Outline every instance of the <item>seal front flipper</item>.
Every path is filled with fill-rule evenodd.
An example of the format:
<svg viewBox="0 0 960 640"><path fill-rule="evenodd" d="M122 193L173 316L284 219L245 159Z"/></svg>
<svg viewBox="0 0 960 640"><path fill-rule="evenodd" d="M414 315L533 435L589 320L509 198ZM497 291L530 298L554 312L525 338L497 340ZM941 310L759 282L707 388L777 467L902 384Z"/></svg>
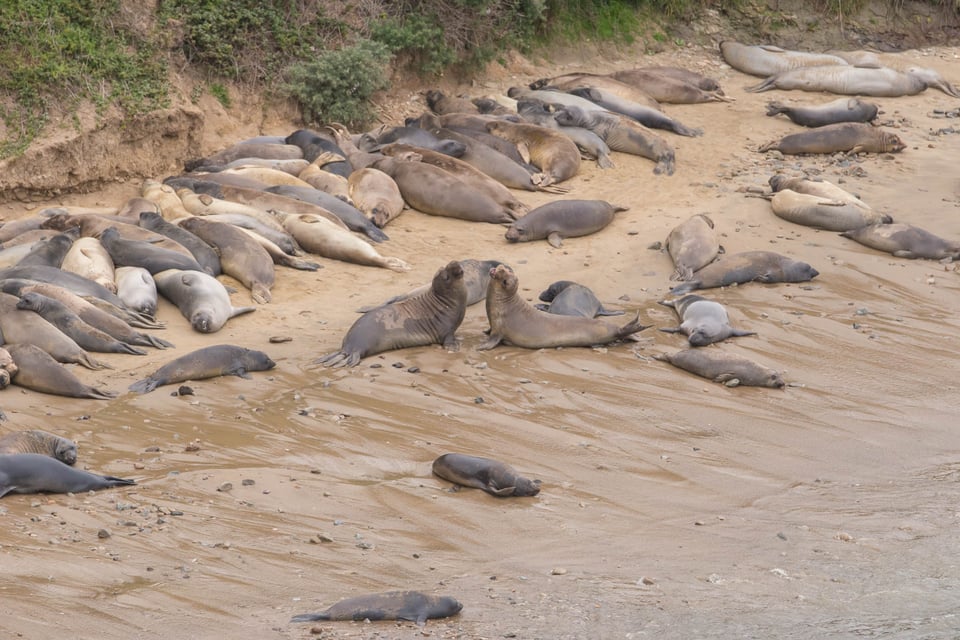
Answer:
<svg viewBox="0 0 960 640"><path fill-rule="evenodd" d="M559 248L562 246L562 242L563 238L558 232L555 231L548 234L547 239L548 243L555 248Z"/></svg>
<svg viewBox="0 0 960 640"><path fill-rule="evenodd" d="M495 485L492 485L487 487L487 492L494 496L503 497L508 497L513 495L517 487L513 486L502 488L496 488Z"/></svg>
<svg viewBox="0 0 960 640"><path fill-rule="evenodd" d="M673 334L678 333L679 333L683 330L679 327L667 327L663 328L660 328L660 331Z"/></svg>
<svg viewBox="0 0 960 640"><path fill-rule="evenodd" d="M310 613L306 614L300 614L296 615L291 618L290 622L298 622L319 621L330 620L329 614L325 613L315 613L311 614Z"/></svg>

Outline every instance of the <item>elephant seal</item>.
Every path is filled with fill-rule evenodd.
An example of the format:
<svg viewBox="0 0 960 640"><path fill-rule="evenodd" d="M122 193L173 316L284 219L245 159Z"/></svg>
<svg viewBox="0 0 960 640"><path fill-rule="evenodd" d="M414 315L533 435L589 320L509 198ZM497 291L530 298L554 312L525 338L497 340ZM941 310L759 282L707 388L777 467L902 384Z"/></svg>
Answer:
<svg viewBox="0 0 960 640"><path fill-rule="evenodd" d="M155 317L158 303L158 293L155 281L149 271L141 267L129 267L125 266L115 269L115 280L118 295L127 307L148 316Z"/></svg>
<svg viewBox="0 0 960 640"><path fill-rule="evenodd" d="M228 344L222 344L201 348L181 356L164 365L147 377L130 385L129 390L141 394L148 393L160 386L193 380L199 380L230 375L251 379L248 372L271 370L277 365L265 352Z"/></svg>
<svg viewBox="0 0 960 640"><path fill-rule="evenodd" d="M866 123L845 122L818 127L809 131L786 135L778 141L773 141L759 148L759 152L775 150L787 155L806 154L828 154L838 152L845 152L849 154L865 153L896 153L907 147L897 135Z"/></svg>
<svg viewBox="0 0 960 640"><path fill-rule="evenodd" d="M489 339L478 346L478 350L490 350L502 342L519 347L534 349L555 347L600 345L626 338L649 327L639 324L639 312L633 320L621 327L600 319L550 314L536 309L518 295L519 281L511 267L500 265L491 270L486 303L486 312L490 324Z"/></svg>
<svg viewBox="0 0 960 640"><path fill-rule="evenodd" d="M865 246L891 254L897 257L912 259L917 258L937 260L960 260L960 242L947 240L914 225L902 223L881 223L844 231L839 235L853 240Z"/></svg>
<svg viewBox="0 0 960 640"><path fill-rule="evenodd" d="M12 377L18 372L18 367L8 350L0 347L0 389L5 389L12 383ZM6 420L4 416L0 416L0 421Z"/></svg>
<svg viewBox="0 0 960 640"><path fill-rule="evenodd" d="M27 292L22 294L16 306L19 309L33 311L75 341L80 348L89 351L109 353L123 353L135 355L146 355L146 352L130 344L121 341L85 321L63 303L59 301L36 292Z"/></svg>
<svg viewBox="0 0 960 640"><path fill-rule="evenodd" d="M337 160L332 160L321 165L324 170L346 178L354 168L346 158L346 155L333 136L310 129L299 129L287 136L284 142L297 146L301 149L304 158L309 162L314 163L322 156L329 154L338 156Z"/></svg>
<svg viewBox="0 0 960 640"><path fill-rule="evenodd" d="M711 218L705 214L695 214L682 223L673 228L666 239L665 246L675 266L675 270L670 279L685 281L692 279L694 273L714 260L721 252L720 244L714 229L714 224Z"/></svg>
<svg viewBox="0 0 960 640"><path fill-rule="evenodd" d="M32 453L46 455L69 465L74 465L77 459L78 445L73 441L42 430L25 430L7 433L0 438L0 454L13 454Z"/></svg>
<svg viewBox="0 0 960 640"><path fill-rule="evenodd" d="M77 239L68 250L61 263L60 268L65 271L79 275L96 282L115 294L117 290L115 280L115 263L107 250L97 237L86 236Z"/></svg>
<svg viewBox="0 0 960 640"><path fill-rule="evenodd" d="M537 495L540 490L540 481L528 479L519 475L511 465L492 459L457 453L446 453L436 458L432 464L432 473L457 485L481 489L491 495L499 497L529 497Z"/></svg>
<svg viewBox="0 0 960 640"><path fill-rule="evenodd" d="M517 107L519 115L527 121L542 126L555 129L571 139L577 146L585 157L595 159L599 168L604 169L613 168L615 164L610 156L610 149L606 142L591 130L581 127L562 126L557 123L555 117L556 110L554 106L535 99L524 98L519 101Z"/></svg>
<svg viewBox="0 0 960 640"><path fill-rule="evenodd" d="M238 315L255 311L254 306L233 307L225 286L218 280L203 272L172 269L154 274L158 290L164 297L177 306L181 313L190 323L193 329L202 333L213 333L222 329L228 320Z"/></svg>
<svg viewBox="0 0 960 640"><path fill-rule="evenodd" d="M505 238L511 242L525 242L546 239L550 245L556 248L560 247L564 238L588 235L597 232L611 223L616 213L627 210L629 207L614 205L602 200L571 200L554 201L537 207L512 223L505 233Z"/></svg>
<svg viewBox="0 0 960 640"><path fill-rule="evenodd" d="M57 234L33 244L28 254L17 262L17 266L26 266L38 264L60 268L66 255L79 236L79 229L74 228Z"/></svg>
<svg viewBox="0 0 960 640"><path fill-rule="evenodd" d="M676 353L659 355L656 359L667 362L679 368L694 374L728 386L757 386L775 388L785 388L785 383L780 373L741 356L729 354L713 349L687 349Z"/></svg>
<svg viewBox="0 0 960 640"><path fill-rule="evenodd" d="M866 207L839 200L828 199L820 196L801 193L788 189L781 189L774 194L770 201L774 214L783 219L796 224L832 231L847 231L867 225L892 222L891 217Z"/></svg>
<svg viewBox="0 0 960 640"><path fill-rule="evenodd" d="M808 67L846 65L847 61L837 55L786 50L772 45L746 45L735 41L725 40L720 43L720 52L725 62L733 68L745 74L766 77L793 69Z"/></svg>
<svg viewBox="0 0 960 640"><path fill-rule="evenodd" d="M485 299L487 291L491 269L502 263L496 260L486 260L464 259L458 261L463 270L463 278L467 291L466 306L470 306ZM390 298L380 306L393 303L423 294L430 290L432 283L428 283L407 292ZM377 307L366 307L358 310L362 314Z"/></svg>
<svg viewBox="0 0 960 640"><path fill-rule="evenodd" d="M639 88L656 100L660 103L677 104L694 104L712 102L729 102L731 99L724 96L720 90L705 91L698 86L684 80L646 69L637 68L613 72L607 75L612 78Z"/></svg>
<svg viewBox="0 0 960 640"><path fill-rule="evenodd" d="M364 357L392 350L438 343L453 351L459 350L459 343L455 334L465 315L467 295L463 268L458 261L452 261L435 273L430 290L419 295L372 309L356 320L348 331L339 350L320 357L316 362L328 367L355 366Z"/></svg>
<svg viewBox="0 0 960 640"><path fill-rule="evenodd" d="M166 220L159 214L147 211L140 213L138 224L144 228L167 237L187 248L201 266L203 271L215 277L221 274L221 266L219 254L208 244L194 234L181 227Z"/></svg>
<svg viewBox="0 0 960 640"><path fill-rule="evenodd" d="M422 627L427 619L443 618L455 615L462 609L462 604L451 597L430 595L415 591L396 591L379 594L364 595L343 600L333 605L323 612L300 614L292 617L290 622L304 622L326 620L376 621L381 620L399 620L412 621Z"/></svg>
<svg viewBox="0 0 960 640"><path fill-rule="evenodd" d="M222 272L235 278L250 290L252 299L259 304L269 303L272 298L271 289L275 281L275 269L272 257L259 243L243 231L229 224L207 220L196 216L180 221L179 225L199 237L219 252ZM198 267L197 271L203 270Z"/></svg>
<svg viewBox="0 0 960 640"><path fill-rule="evenodd" d="M14 385L43 393L67 397L107 400L117 397L116 393L96 388L85 384L73 373L41 348L29 343L18 343L5 345L18 367L18 373L11 379Z"/></svg>
<svg viewBox="0 0 960 640"><path fill-rule="evenodd" d="M453 96L449 96L438 90L428 90L425 94L425 100L429 109L438 115L443 115L453 113L466 113L479 114L480 110L476 104L468 98Z"/></svg>
<svg viewBox="0 0 960 640"><path fill-rule="evenodd" d="M804 105L790 106L777 101L772 101L767 104L766 111L767 116L785 115L796 124L807 127L814 128L845 122L852 122L869 123L876 119L879 111L878 105L855 98L841 98L819 105Z"/></svg>
<svg viewBox="0 0 960 640"><path fill-rule="evenodd" d="M190 171L199 166L210 165L214 166L228 163L239 158L250 157L277 159L304 159L304 152L300 147L292 144L285 144L273 142L258 143L254 142L238 142L218 152L203 158L188 160L184 165L186 170Z"/></svg>
<svg viewBox="0 0 960 640"><path fill-rule="evenodd" d="M0 456L0 498L10 493L21 494L46 493L75 493L98 490L106 488L135 485L134 480L96 474L74 468L46 455L34 453L20 453Z"/></svg>
<svg viewBox="0 0 960 640"><path fill-rule="evenodd" d="M129 240L122 238L117 227L111 227L102 231L99 238L100 242L109 254L115 266L136 266L144 268L152 274L169 269L177 269L203 271L202 267L191 254L185 255L179 252L166 249L156 246L150 242L141 240Z"/></svg>
<svg viewBox="0 0 960 640"><path fill-rule="evenodd" d="M670 293L677 296L693 290L722 287L750 282L772 283L803 282L814 278L820 273L809 264L774 252L764 251L749 251L725 255L694 273L693 279L682 283L671 289Z"/></svg>
<svg viewBox="0 0 960 640"><path fill-rule="evenodd" d="M655 162L654 173L672 175L675 170L675 151L666 141L639 123L619 114L602 111L586 111L574 106L565 106L557 111L555 118L558 124L565 126L576 126L588 129L597 134L612 150L648 158Z"/></svg>
<svg viewBox="0 0 960 640"><path fill-rule="evenodd" d="M529 84L530 89L551 88L566 91L570 91L580 88L594 88L615 94L620 98L657 110L662 110L660 103L639 87L615 79L609 76L590 73L573 73L549 78L542 78Z"/></svg>
<svg viewBox="0 0 960 640"><path fill-rule="evenodd" d="M537 309L553 314L591 318L599 316L609 316L624 315L623 311L605 309L597 297L591 289L583 285L567 280L561 280L553 283L539 295L539 300L549 304L536 305Z"/></svg>
<svg viewBox="0 0 960 640"><path fill-rule="evenodd" d="M767 179L772 191L777 192L788 189L798 193L813 195L828 200L833 200L850 204L869 210L870 206L863 201L857 196L826 180L813 180L797 176L792 177L781 174L776 174Z"/></svg>
<svg viewBox="0 0 960 640"><path fill-rule="evenodd" d="M488 132L505 139L525 149L529 155L529 162L540 169L547 177L540 185L547 186L570 179L577 174L580 168L581 160L579 149L571 140L557 131L536 125L523 123L515 123L501 120L487 123L486 128Z"/></svg>
<svg viewBox="0 0 960 640"><path fill-rule="evenodd" d="M733 337L756 335L756 332L737 329L731 326L728 314L722 304L709 300L698 295L690 294L678 299L660 301L660 304L673 308L681 320L680 326L675 328L661 328L661 331L672 333L682 333L687 336L690 345L696 347L704 346Z"/></svg>
<svg viewBox="0 0 960 640"><path fill-rule="evenodd" d="M401 214L406 206L402 195L394 179L381 170L371 167L364 167L351 173L347 181L347 192L357 208L363 212L377 226L382 228Z"/></svg>
<svg viewBox="0 0 960 640"><path fill-rule="evenodd" d="M306 202L322 207L340 218L351 231L361 233L374 242L383 242L390 238L357 208L351 204L320 190L310 187L298 187L281 185L267 189L268 192Z"/></svg>
<svg viewBox="0 0 960 640"><path fill-rule="evenodd" d="M0 293L0 333L8 345L19 343L28 343L38 346L59 362L78 364L89 369L98 370L112 367L108 364L97 360L92 357L71 338L35 312L18 308L19 297L5 293Z"/></svg>
<svg viewBox="0 0 960 640"><path fill-rule="evenodd" d="M934 70L916 67L901 71L885 67L857 67L844 64L840 65L810 67L788 70L772 75L759 84L745 88L749 92L760 92L772 89L789 90L820 91L843 95L854 95L874 97L894 97L916 95L931 87L938 89L952 97L960 97L960 92Z"/></svg>
<svg viewBox="0 0 960 640"><path fill-rule="evenodd" d="M626 100L612 93L597 88L581 87L571 90L571 94L587 99L601 107L633 119L649 128L670 131L678 135L690 137L697 137L703 135L703 129L689 127L670 117L659 110Z"/></svg>

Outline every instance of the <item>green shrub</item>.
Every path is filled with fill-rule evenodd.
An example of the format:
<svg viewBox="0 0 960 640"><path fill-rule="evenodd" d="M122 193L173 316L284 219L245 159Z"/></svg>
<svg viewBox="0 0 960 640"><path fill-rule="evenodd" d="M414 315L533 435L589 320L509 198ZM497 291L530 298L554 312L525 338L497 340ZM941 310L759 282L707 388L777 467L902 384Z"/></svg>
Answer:
<svg viewBox="0 0 960 640"><path fill-rule="evenodd" d="M386 18L374 24L371 30L371 38L386 45L395 56L405 56L410 66L422 74L437 74L456 61L456 53L445 43L444 30L437 22L435 17L428 18L420 13L407 16L403 19Z"/></svg>
<svg viewBox="0 0 960 640"><path fill-rule="evenodd" d="M356 44L339 50L324 52L311 61L298 63L289 68L286 89L298 102L306 120L318 123L340 122L350 127L363 127L371 121L373 115L370 104L370 99L374 93L389 86L387 66L392 56L385 44L368 40L361 40Z"/></svg>

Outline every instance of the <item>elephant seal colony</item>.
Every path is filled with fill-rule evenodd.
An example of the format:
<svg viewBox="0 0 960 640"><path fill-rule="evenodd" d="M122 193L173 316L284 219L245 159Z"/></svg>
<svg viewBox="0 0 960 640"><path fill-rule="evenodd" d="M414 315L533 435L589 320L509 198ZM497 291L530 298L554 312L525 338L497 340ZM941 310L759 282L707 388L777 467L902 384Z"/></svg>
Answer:
<svg viewBox="0 0 960 640"><path fill-rule="evenodd" d="M33 313L5 345L18 369L3 400L10 421L39 418L37 392L85 397L49 402L51 415L68 414L119 466L139 464L136 489L120 480L111 496L83 496L83 518L105 505L164 503L164 523L136 531L165 550L185 543L211 573L241 553L244 567L228 585L242 607L253 605L265 628L281 625L306 590L321 586L320 602L367 592L295 621L329 620L323 631L350 619L425 621L469 610L455 622L471 637L498 614L523 636L531 597L560 595L580 610L566 572L601 603L609 593L585 558L608 549L607 577L641 589L654 586L637 576L636 515L659 553L665 537L682 537L683 555L699 552L688 530L702 512L743 514L746 503L763 515L780 506L778 491L817 476L785 460L765 441L789 420L806 465L858 428L855 405L877 423L902 384L823 385L817 367L829 370L831 383L855 371L870 381L869 359L896 343L907 371L916 345L935 330L919 294L894 312L921 330L909 333L886 321L895 294L918 289L949 308L956 228L947 218L931 218L880 191L886 178L909 173L936 152L908 120L896 121L903 154L836 155L812 146L795 158L756 151L762 141L796 133L800 123L763 115L768 95L742 92L743 80L714 56L723 90L698 86L712 101L659 106L704 133L696 138L665 129L641 137L671 169L652 174L647 160L613 149L614 169L574 162L568 147L529 151L546 134L500 137L497 144L529 163L488 147L521 208L490 198L475 218L451 215L460 201L416 182L384 190L390 170L374 174L372 205L356 208L390 228L379 245L320 214L285 209L267 181L287 184L279 173L339 171L342 182L377 152L357 153L326 124L281 141L239 143L230 164L259 149L300 163L220 168L228 156L209 155L199 167L243 187L244 211L286 256L316 257L322 272L295 272L275 260L229 266L249 245L209 232L183 204L207 179L185 174L142 184L115 204L144 197L156 210L133 203L128 218L206 236L221 274L207 260L152 275L160 296L155 310L37 265L3 269L4 291L25 301L18 311ZM32 310L38 278L149 337L168 340L137 345L146 354L108 353L99 371L57 362L33 342L41 316ZM766 200L743 197L763 192L771 174L838 183L874 206L844 203L911 227L867 226L837 234L774 219ZM571 200L615 202L626 208L589 233L558 246L511 243L504 231L539 208ZM505 115L456 114L472 100L433 100L448 119L429 131L488 139ZM550 314L532 308L536 293L555 282L583 282L596 292L570 301L561 291L590 292L568 284L553 295ZM614 119L581 119L640 151L641 130ZM5 473L21 487L40 488L22 477L60 478L60 468L9 463ZM247 526L289 536L265 561ZM223 595L217 580L177 580L177 593ZM885 129L900 100L931 100L931 95L883 97L878 122ZM147 390L201 379L194 397ZM255 484L213 491L241 469L257 477ZM216 290L182 290L184 273L217 282ZM847 421L822 444L810 433L840 416ZM621 323L598 317L600 299L628 313ZM422 162L425 154L376 158L370 166ZM30 507L21 497L3 501L12 522ZM472 491L448 492L449 482L519 499L495 500ZM657 80L660 100L684 96L675 83ZM322 522L335 522L319 544L287 545L315 535ZM686 333L687 349L676 351L683 338L640 330L653 325ZM156 580L151 585L162 608L172 581ZM944 242L919 234L919 242L896 233L923 226ZM17 555L20 532L11 526L3 549ZM211 379L255 370L271 371L252 380ZM186 435L201 442L199 453L173 444ZM263 595L261 571L284 590ZM734 550L743 548L729 518L726 539ZM242 363L241 350L260 352L259 366ZM80 489L82 482L50 483L41 490ZM673 284L675 312L660 308ZM304 568L325 562L322 582ZM444 182L460 194L476 193L461 182ZM810 186L783 180L776 193ZM181 502L201 506L169 519ZM518 551L505 563L498 556L511 543ZM743 605L733 588L724 594L735 608ZM771 455L741 456L744 437L753 451ZM231 549L205 540L243 540ZM42 551L35 560L45 576L48 560ZM931 199L939 199L937 181L927 181ZM127 545L139 560L148 545ZM950 315L930 316L950 329ZM862 472L853 451L850 475ZM609 621L591 620L605 636ZM368 560L377 571L353 571ZM73 557L83 572L90 559ZM905 262L921 256L944 262Z"/></svg>

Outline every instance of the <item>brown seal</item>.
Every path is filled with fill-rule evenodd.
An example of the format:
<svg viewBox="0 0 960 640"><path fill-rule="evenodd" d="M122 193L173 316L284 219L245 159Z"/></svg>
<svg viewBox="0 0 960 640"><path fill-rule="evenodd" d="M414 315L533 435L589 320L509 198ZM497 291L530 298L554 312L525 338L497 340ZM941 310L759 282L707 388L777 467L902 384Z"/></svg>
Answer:
<svg viewBox="0 0 960 640"><path fill-rule="evenodd" d="M704 346L724 340L730 337L736 337L756 335L755 332L736 329L730 323L728 313L721 303L709 300L698 295L690 294L678 299L660 301L660 304L673 308L681 320L681 324L675 328L661 328L661 331L672 333L681 333L687 336L690 345L696 347Z"/></svg>
<svg viewBox="0 0 960 640"><path fill-rule="evenodd" d="M354 621L373 620L401 620L412 621L422 627L427 619L443 618L455 615L462 609L462 604L450 597L430 595L415 591L397 591L378 594L363 595L342 600L320 613L300 614L291 618L291 622L304 622L326 620L349 620Z"/></svg>
<svg viewBox="0 0 960 640"><path fill-rule="evenodd" d="M546 186L572 178L579 170L581 162L580 152L575 143L557 131L536 125L501 121L488 122L486 126L488 132L505 139L524 148L529 155L529 162L539 168L547 177L541 185Z"/></svg>
<svg viewBox="0 0 960 640"><path fill-rule="evenodd" d="M357 208L370 218L375 225L382 228L401 214L406 206L400 190L393 178L382 171L371 167L363 167L352 172L347 180L347 192Z"/></svg>
<svg viewBox="0 0 960 640"><path fill-rule="evenodd" d="M546 239L552 247L560 247L564 238L588 235L597 232L610 224L617 212L624 211L629 207L614 205L602 200L571 200L558 200L539 206L512 223L505 233L506 239L512 242L525 242Z"/></svg>
<svg viewBox="0 0 960 640"><path fill-rule="evenodd" d="M12 377L17 374L18 368L9 352L0 346L0 389L4 389L11 385ZM6 420L5 416L0 410L0 421Z"/></svg>
<svg viewBox="0 0 960 640"><path fill-rule="evenodd" d="M797 192L790 189L781 189L774 194L770 201L773 213L782 219L805 226L832 231L846 231L873 224L892 221L890 216L873 210L865 206L859 206L848 201L830 199L820 196Z"/></svg>
<svg viewBox="0 0 960 640"><path fill-rule="evenodd" d="M759 148L760 152L775 150L787 155L804 154L826 154L838 152L846 152L850 154L863 153L872 153L899 152L907 147L897 135L865 123L846 122L822 126L808 131L786 135L778 141L773 141Z"/></svg>
<svg viewBox="0 0 960 640"><path fill-rule="evenodd" d="M725 353L714 348L705 349L688 349L672 354L656 355L656 359L667 362L681 369L727 386L756 386L776 388L782 388L786 385L781 374L744 357Z"/></svg>
<svg viewBox="0 0 960 640"><path fill-rule="evenodd" d="M820 273L808 263L790 258L774 252L764 251L748 251L739 253L725 255L694 273L693 279L682 283L671 289L670 294L677 295L698 289L722 287L750 282L773 283L800 282L809 281Z"/></svg>
<svg viewBox="0 0 960 640"><path fill-rule="evenodd" d="M487 458L457 453L446 453L436 458L432 464L432 470L434 474L457 485L481 489L491 495L499 497L528 497L537 495L540 490L540 481L528 479L519 475L514 468L503 462Z"/></svg>
<svg viewBox="0 0 960 640"><path fill-rule="evenodd" d="M97 282L113 293L118 292L115 280L115 270L116 266L113 259L98 238L89 236L77 239L68 250L62 261L60 268Z"/></svg>
<svg viewBox="0 0 960 640"><path fill-rule="evenodd" d="M15 360L19 370L12 380L14 385L43 393L68 397L108 400L116 397L116 393L96 388L85 384L80 379L41 348L29 343L17 343L4 346Z"/></svg>
<svg viewBox="0 0 960 640"><path fill-rule="evenodd" d="M572 346L591 346L604 344L628 337L649 327L639 324L639 312L633 320L621 327L600 319L551 314L536 309L518 295L519 281L513 270L504 264L492 269L486 300L486 311L490 326L489 339L478 346L478 350L492 349L502 342L520 347L533 349Z"/></svg>
<svg viewBox="0 0 960 640"><path fill-rule="evenodd" d="M271 370L277 365L265 352L227 344L222 344L201 348L183 355L164 365L147 377L130 385L129 390L138 393L147 393L160 386L193 380L200 380L223 376L232 375L250 379L249 372Z"/></svg>
<svg viewBox="0 0 960 640"><path fill-rule="evenodd" d="M479 114L480 111L476 104L468 98L453 96L449 96L438 90L428 90L425 95L426 102L431 111L439 115L443 115L453 113L466 113Z"/></svg>
<svg viewBox="0 0 960 640"><path fill-rule="evenodd" d="M36 312L45 320L74 340L80 348L90 351L109 353L123 353L135 355L146 355L146 352L125 342L120 341L85 321L63 303L55 299L36 292L25 292L21 296L16 308Z"/></svg>
<svg viewBox="0 0 960 640"><path fill-rule="evenodd" d="M710 263L718 256L721 250L712 219L705 214L696 214L672 229L666 238L665 246L675 266L675 270L670 279L685 281L692 279L693 273Z"/></svg>
<svg viewBox="0 0 960 640"><path fill-rule="evenodd" d="M839 98L839 99L818 105L786 105L777 101L772 101L767 104L766 115L773 116L784 114L793 122L802 126L813 128L845 122L856 122L867 123L875 120L879 112L879 108L876 104L863 101L858 98Z"/></svg>
<svg viewBox="0 0 960 640"><path fill-rule="evenodd" d="M858 67L844 64L840 65L807 67L783 71L767 78L759 84L745 88L749 92L760 92L772 89L789 90L820 91L843 95L854 95L876 97L895 97L919 94L929 87L936 88L953 97L960 97L960 92L932 69L912 67L903 72L887 67Z"/></svg>
<svg viewBox="0 0 960 640"><path fill-rule="evenodd" d="M75 464L77 457L77 444L72 440L41 430L24 430L7 433L0 438L0 454L35 453L49 456L69 465Z"/></svg>
<svg viewBox="0 0 960 640"><path fill-rule="evenodd" d="M320 357L317 362L329 367L354 366L364 357L392 350L440 343L450 351L460 350L456 333L465 315L467 295L463 268L458 261L452 261L435 273L430 290L418 295L372 309L356 320L348 331L339 350Z"/></svg>
<svg viewBox="0 0 960 640"><path fill-rule="evenodd" d="M960 242L942 238L924 229L906 223L890 223L869 225L845 231L839 235L851 239L865 246L891 254L897 257L912 259L917 258L937 260L960 260Z"/></svg>
<svg viewBox="0 0 960 640"><path fill-rule="evenodd" d="M485 299L490 276L490 270L498 265L503 263L496 260L488 260L464 259L458 261L463 270L463 278L467 291L466 305L470 306ZM407 292L390 298L380 306L393 303L426 293L431 289L433 283L428 283ZM375 308L375 305L358 309L358 313L365 313Z"/></svg>
<svg viewBox="0 0 960 640"><path fill-rule="evenodd" d="M187 172L198 166L207 165L214 166L226 164L239 158L254 157L276 159L304 159L303 151L299 146L273 142L238 142L218 152L202 158L190 160L184 164Z"/></svg>
<svg viewBox="0 0 960 640"><path fill-rule="evenodd" d="M127 486L137 484L133 480L97 474L71 467L49 456L35 453L20 453L0 456L0 498L10 493L19 494L48 493L77 493L121 486Z"/></svg>
<svg viewBox="0 0 960 640"><path fill-rule="evenodd" d="M726 97L718 90L705 91L698 86L685 80L644 69L628 69L610 73L609 76L620 81L640 88L660 103L679 104L693 104L711 102L729 102L730 98Z"/></svg>

